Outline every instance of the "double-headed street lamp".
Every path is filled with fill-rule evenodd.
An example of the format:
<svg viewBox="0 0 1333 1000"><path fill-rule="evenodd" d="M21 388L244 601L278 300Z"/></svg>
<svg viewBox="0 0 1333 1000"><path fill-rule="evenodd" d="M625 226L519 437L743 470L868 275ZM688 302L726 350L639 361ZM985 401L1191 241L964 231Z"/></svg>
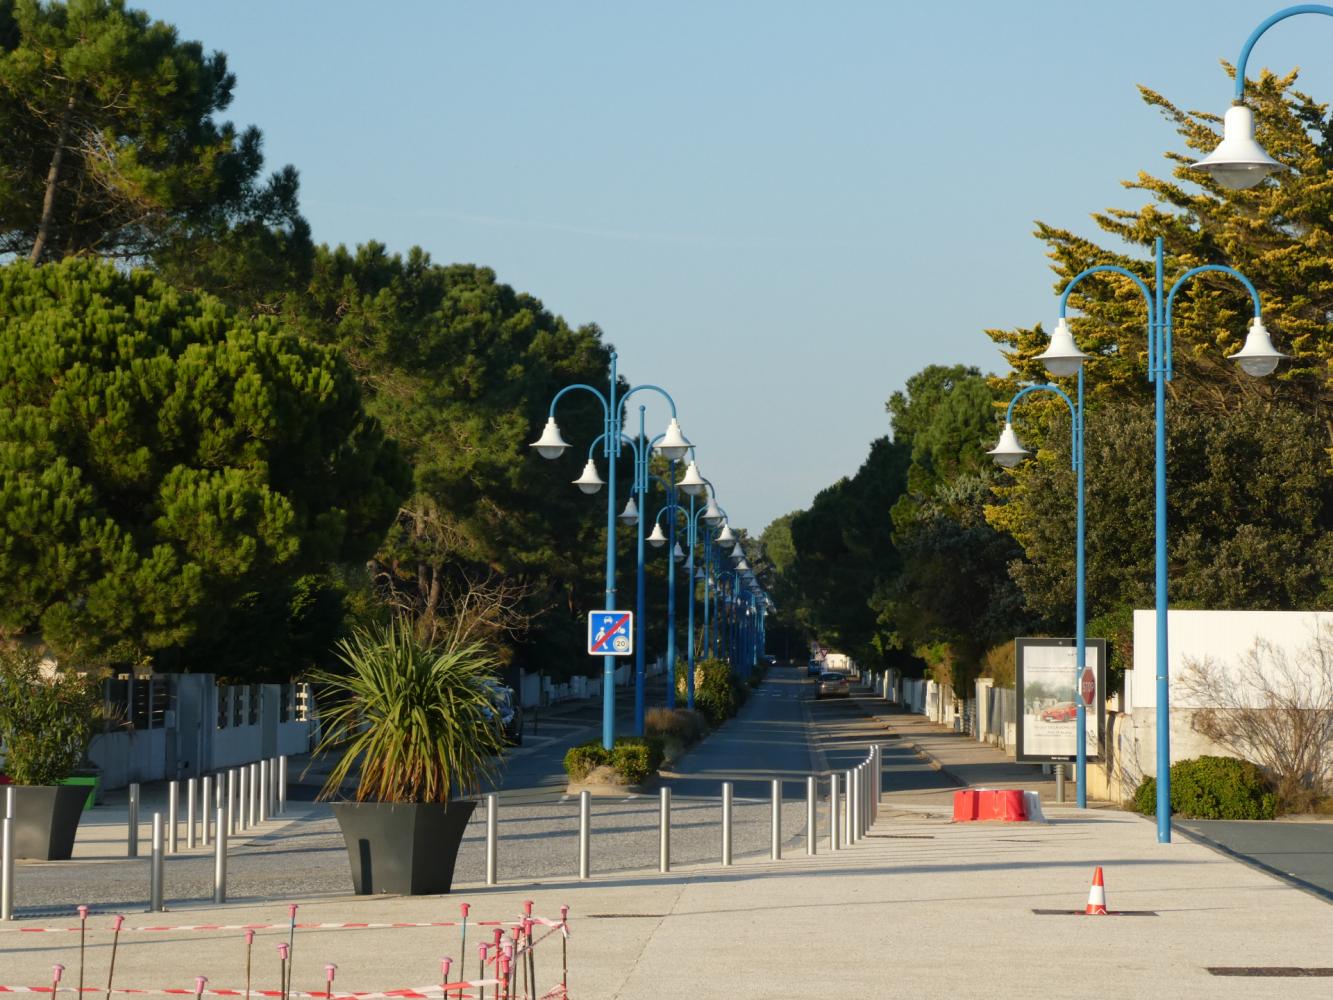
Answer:
<svg viewBox="0 0 1333 1000"><path fill-rule="evenodd" d="M1224 114L1223 139L1212 153L1193 164L1193 168L1207 173L1225 188L1236 190L1252 188L1267 176L1285 167L1264 150L1255 139L1253 113L1244 103L1247 62L1255 43L1273 25L1292 16L1309 13L1333 16L1333 6L1306 4L1285 8L1270 16L1258 25L1244 43L1235 67L1235 90L1233 106Z"/></svg>
<svg viewBox="0 0 1333 1000"><path fill-rule="evenodd" d="M1054 384L1036 384L1020 390L1011 400L1007 408L1005 424L996 447L989 452L1001 467L1012 468L1031 453L1019 442L1013 428L1013 415L1016 404L1027 395L1038 392L1049 392L1058 395L1069 408L1071 416L1071 457L1076 476L1076 661L1074 684L1076 711L1076 794L1078 808L1086 808L1086 707L1080 692L1080 682L1086 667L1085 487L1084 434L1084 368L1078 364L1077 403Z"/></svg>
<svg viewBox="0 0 1333 1000"><path fill-rule="evenodd" d="M569 446L562 438L555 417L556 407L562 397L572 391L581 390L592 394L603 406L604 426L601 437L604 455L608 463L608 475L605 482L600 478L594 459L590 456L580 477L573 481L584 493L593 494L607 485L606 585L605 610L616 610L615 560L616 552L615 524L617 514L615 504L616 463L623 443L623 409L628 400L639 392L652 391L661 395L670 406L671 416L667 429L656 444L657 451L670 461L677 461L685 456L692 444L682 434L677 419L676 405L670 395L660 387L648 384L637 385L618 395L617 354L612 352L610 358L609 387L607 394L589 385L580 383L564 387L552 399L547 423L539 440L531 444L541 457L554 460L560 457ZM615 657L607 654L603 659L603 747L609 750L614 745L615 677Z"/></svg>
<svg viewBox="0 0 1333 1000"><path fill-rule="evenodd" d="M1047 350L1039 356L1052 376L1061 377L1080 374L1087 356L1077 347L1066 317L1069 296L1090 275L1106 272L1117 273L1132 280L1144 297L1148 312L1147 339L1149 363L1148 380L1155 385L1155 540L1156 562L1155 585L1156 643L1157 813L1159 843L1170 843L1170 756L1167 628L1168 592L1167 585L1165 383L1172 379L1172 317L1175 298L1183 286L1202 273L1222 273L1241 281L1253 301L1254 315L1243 349L1229 356L1247 374L1258 377L1272 373L1283 355L1274 348L1262 321L1260 298L1251 281L1238 271L1223 265L1208 264L1189 269L1166 290L1163 279L1164 263L1162 238L1155 242L1155 282L1152 288L1135 273L1116 265L1099 265L1084 270L1071 279L1061 295L1058 320Z"/></svg>

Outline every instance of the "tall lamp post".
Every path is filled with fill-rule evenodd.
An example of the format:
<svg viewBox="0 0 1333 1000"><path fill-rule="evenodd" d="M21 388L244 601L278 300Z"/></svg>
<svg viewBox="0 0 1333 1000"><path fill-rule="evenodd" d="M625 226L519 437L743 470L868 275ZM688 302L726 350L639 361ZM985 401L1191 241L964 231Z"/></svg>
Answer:
<svg viewBox="0 0 1333 1000"><path fill-rule="evenodd" d="M691 460L685 474L679 482L674 481L674 462L670 477L666 484L668 488L668 502L657 512L653 532L648 541L658 547L668 545L671 558L668 569L667 646L666 652L668 675L666 702L668 708L675 708L675 673L676 651L675 604L676 595L675 566L685 559L685 552L676 540L676 526L677 514L686 517L688 542L691 555L688 575L692 595L693 589L693 563L692 556L695 530L694 511L694 498L706 488L706 482L699 474L696 463ZM687 704L693 708L692 652L693 602L691 597L689 610L691 661L691 671L687 680ZM679 503L677 491L690 497L690 506L688 510ZM669 532L664 535L661 529L661 517L669 513Z"/></svg>
<svg viewBox="0 0 1333 1000"><path fill-rule="evenodd" d="M569 446L562 438L555 417L556 408L561 398L578 389L594 396L602 405L604 420L602 437L603 451L608 463L608 476L605 482L601 480L594 461L590 456L581 475L574 483L586 494L594 494L607 485L606 575L605 610L616 610L616 549L615 526L616 520L615 497L616 464L623 441L623 409L628 400L639 392L650 391L659 393L670 405L671 417L666 431L656 446L660 454L673 461L683 458L691 446L679 427L674 399L661 387L645 384L632 387L620 394L617 376L617 353L610 354L609 386L606 393L589 385L580 383L567 386L555 394L550 405L548 419L541 436L532 446L541 457L552 460L559 458ZM603 659L603 747L609 750L614 745L615 677L615 657L607 654Z"/></svg>
<svg viewBox="0 0 1333 1000"><path fill-rule="evenodd" d="M1224 115L1223 139L1211 154L1192 164L1193 168L1208 173L1223 187L1234 190L1248 189L1258 184L1265 177L1285 167L1268 155L1255 139L1253 113L1244 103L1247 63L1254 45L1269 28L1281 21L1299 14L1319 14L1333 16L1333 6L1304 4L1283 8L1259 24L1245 41L1236 64L1234 102Z"/></svg>
<svg viewBox="0 0 1333 1000"><path fill-rule="evenodd" d="M1058 320L1047 349L1040 357L1053 377L1078 374L1087 356L1076 345L1066 317L1068 300L1074 289L1088 276L1109 271L1131 279L1142 293L1148 312L1147 336L1149 363L1148 380L1155 385L1155 542L1156 562L1155 585L1156 649L1157 800L1158 841L1170 843L1170 754L1167 625L1168 595L1167 583L1165 383L1172 379L1172 316L1175 299L1181 288L1198 275L1211 272L1229 275L1242 283L1253 301L1254 317L1243 348L1231 356L1245 373L1259 378L1273 372L1282 356L1274 347L1262 322L1260 298L1251 281L1238 271L1223 265L1207 264L1188 270L1167 289L1164 285L1163 240L1158 238L1155 244L1155 283L1153 288L1128 269L1113 265L1099 265L1084 270L1072 278L1061 295Z"/></svg>
<svg viewBox="0 0 1333 1000"><path fill-rule="evenodd" d="M1084 446L1084 373L1081 363L1078 368L1077 404L1062 390L1052 384L1038 384L1025 387L1014 396L1008 405L1004 427L996 447L989 452L1001 467L1012 468L1031 453L1019 442L1013 428L1013 415L1016 404L1027 395L1039 392L1050 392L1060 397L1069 408L1071 417L1071 458L1076 477L1076 663L1074 682L1076 710L1076 795L1078 808L1086 808L1086 707L1080 692L1080 681L1086 668L1086 615Z"/></svg>

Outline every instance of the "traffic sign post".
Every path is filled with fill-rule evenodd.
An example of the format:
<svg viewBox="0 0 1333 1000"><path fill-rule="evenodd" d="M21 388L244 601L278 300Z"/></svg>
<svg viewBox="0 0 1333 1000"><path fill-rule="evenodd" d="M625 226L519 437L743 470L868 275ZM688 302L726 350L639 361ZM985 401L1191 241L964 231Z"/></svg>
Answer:
<svg viewBox="0 0 1333 1000"><path fill-rule="evenodd" d="M588 622L588 654L604 656L630 656L634 653L633 632L633 613L628 611L606 610L590 612Z"/></svg>

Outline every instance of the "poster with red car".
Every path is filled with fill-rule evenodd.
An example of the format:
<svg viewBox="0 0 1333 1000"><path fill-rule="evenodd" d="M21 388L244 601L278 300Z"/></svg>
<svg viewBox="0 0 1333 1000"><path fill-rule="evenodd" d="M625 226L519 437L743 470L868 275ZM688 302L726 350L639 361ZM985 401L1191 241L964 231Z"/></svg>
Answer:
<svg viewBox="0 0 1333 1000"><path fill-rule="evenodd" d="M1018 716L1016 722L1017 760L1036 762L1059 762L1075 760L1077 753L1077 709L1084 700L1083 687L1089 673L1095 681L1086 711L1086 756L1091 761L1101 756L1101 737L1105 724L1105 680L1107 645L1103 639L1086 639L1084 670L1077 669L1076 640L1063 638L1018 638L1016 642L1015 679Z"/></svg>

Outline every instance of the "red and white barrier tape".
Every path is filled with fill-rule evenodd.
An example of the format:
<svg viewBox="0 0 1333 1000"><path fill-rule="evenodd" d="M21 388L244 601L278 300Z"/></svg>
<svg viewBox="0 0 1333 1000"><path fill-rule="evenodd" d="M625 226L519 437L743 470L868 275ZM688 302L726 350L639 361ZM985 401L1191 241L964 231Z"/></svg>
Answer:
<svg viewBox="0 0 1333 1000"><path fill-rule="evenodd" d="M248 993L253 997L280 998L285 996L294 1000L433 1000L442 996L456 996L462 989L500 985L498 978L480 980L452 982L439 985L379 992L315 991L290 991L251 989ZM192 988L165 988L155 989L115 988L110 991L114 995L153 996L245 997L247 992L242 989L204 989L201 993ZM0 993L25 994L79 993L76 987L58 987L54 992L51 986L0 986ZM106 995L105 987L85 986L82 992Z"/></svg>
<svg viewBox="0 0 1333 1000"><path fill-rule="evenodd" d="M138 926L134 927L124 926L119 933L215 932L277 929L286 931L291 929L291 923L272 923L268 924ZM435 922L391 922L373 923L357 922L335 923L296 923L295 930L346 930L461 927L463 921L439 921ZM0 927L0 933L77 933L82 929L78 926L66 927ZM469 927L511 927L516 921L497 920L467 921ZM561 927L564 922L533 916L532 922L551 927ZM89 931L95 929L91 926L85 929ZM567 924L564 933L568 935Z"/></svg>

